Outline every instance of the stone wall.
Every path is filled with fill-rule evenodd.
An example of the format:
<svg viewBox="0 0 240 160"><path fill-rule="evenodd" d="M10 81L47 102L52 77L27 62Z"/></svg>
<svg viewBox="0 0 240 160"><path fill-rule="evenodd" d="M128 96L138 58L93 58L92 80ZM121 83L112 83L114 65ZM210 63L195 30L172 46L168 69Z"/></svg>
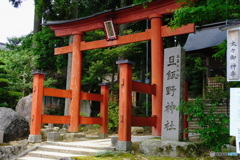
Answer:
<svg viewBox="0 0 240 160"><path fill-rule="evenodd" d="M23 141L19 141L17 144L13 145L5 146L0 146L0 160L11 160L16 158L18 154L19 154L25 150L27 149L28 141L26 140L21 140Z"/></svg>

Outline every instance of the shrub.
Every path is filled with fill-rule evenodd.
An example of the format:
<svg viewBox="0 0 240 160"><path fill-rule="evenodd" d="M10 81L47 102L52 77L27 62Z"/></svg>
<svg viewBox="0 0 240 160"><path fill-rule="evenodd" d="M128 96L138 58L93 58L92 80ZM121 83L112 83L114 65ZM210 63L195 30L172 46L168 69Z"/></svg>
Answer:
<svg viewBox="0 0 240 160"><path fill-rule="evenodd" d="M229 120L226 114L220 113L221 114L214 113L217 108L217 104L212 104L209 110L206 109L206 103L201 99L197 99L193 102L182 102L179 108L183 108L185 116L186 115L188 115L188 121L196 120L196 124L200 126L200 128L195 130L195 132L200 134L200 138L204 144L214 151L220 151L223 145L228 143L229 141L229 127L228 129L229 124Z"/></svg>
<svg viewBox="0 0 240 160"><path fill-rule="evenodd" d="M8 86L9 82L7 79L0 78L0 87L4 87Z"/></svg>
<svg viewBox="0 0 240 160"><path fill-rule="evenodd" d="M109 106L108 117L109 122L108 123L108 127L109 131L116 131L118 127L118 114L119 110L118 103L116 102L109 102Z"/></svg>

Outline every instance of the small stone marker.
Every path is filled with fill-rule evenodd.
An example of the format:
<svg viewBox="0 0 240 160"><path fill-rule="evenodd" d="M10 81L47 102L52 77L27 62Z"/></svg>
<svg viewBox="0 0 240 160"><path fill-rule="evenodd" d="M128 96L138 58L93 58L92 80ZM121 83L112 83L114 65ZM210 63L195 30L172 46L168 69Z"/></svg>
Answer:
<svg viewBox="0 0 240 160"><path fill-rule="evenodd" d="M48 123L48 128L54 128L54 124L50 123Z"/></svg>
<svg viewBox="0 0 240 160"><path fill-rule="evenodd" d="M60 133L58 132L48 132L47 135L47 141L51 141L55 142L56 141L60 141Z"/></svg>
<svg viewBox="0 0 240 160"><path fill-rule="evenodd" d="M29 135L28 140L29 142L34 143L38 143L42 142L42 136L40 135Z"/></svg>
<svg viewBox="0 0 240 160"><path fill-rule="evenodd" d="M118 137L111 137L111 142L112 146L116 146L116 145L118 141Z"/></svg>
<svg viewBox="0 0 240 160"><path fill-rule="evenodd" d="M0 131L0 143L3 143L4 131Z"/></svg>
<svg viewBox="0 0 240 160"><path fill-rule="evenodd" d="M184 62L183 64L185 58L185 54L184 50L180 47L175 47L171 48L168 48L164 50L164 75L163 96L162 121L162 139L169 140L173 140L177 141L182 140L183 130L182 112L181 111L175 109L179 106L181 99L183 99L184 84L183 71Z"/></svg>

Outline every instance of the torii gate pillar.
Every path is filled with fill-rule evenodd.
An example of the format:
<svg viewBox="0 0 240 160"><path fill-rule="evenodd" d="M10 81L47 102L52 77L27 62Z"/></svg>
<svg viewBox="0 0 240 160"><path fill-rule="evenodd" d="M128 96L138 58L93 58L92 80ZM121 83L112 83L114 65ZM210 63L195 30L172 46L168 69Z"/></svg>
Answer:
<svg viewBox="0 0 240 160"><path fill-rule="evenodd" d="M71 77L71 81L70 88L72 91L72 98L70 102L69 115L70 113L70 124L68 130L70 132L78 132L79 130L79 123L80 105L80 101L81 85L82 67L82 54L79 43L80 44L82 40L82 37L83 33L79 32L81 33L78 33L74 34L73 39L73 43L72 60Z"/></svg>
<svg viewBox="0 0 240 160"><path fill-rule="evenodd" d="M163 40L161 36L161 32L162 20L163 16L159 14L154 14L149 17L151 22L151 51L152 49L151 57L151 76L152 84L156 84L156 94L152 96L152 115L157 117L156 118L156 126L152 128L152 135L155 136L161 136L162 118L162 107L163 87L163 63L164 59L163 54L164 56L163 44Z"/></svg>

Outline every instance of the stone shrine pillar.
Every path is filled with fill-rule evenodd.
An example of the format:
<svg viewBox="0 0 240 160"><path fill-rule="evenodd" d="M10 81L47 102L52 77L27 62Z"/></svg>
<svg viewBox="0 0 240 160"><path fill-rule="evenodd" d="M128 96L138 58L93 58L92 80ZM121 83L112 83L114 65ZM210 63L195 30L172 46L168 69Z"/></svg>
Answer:
<svg viewBox="0 0 240 160"><path fill-rule="evenodd" d="M184 86L184 78L183 73L185 54L184 50L180 47L175 47L171 48L168 48L164 50L164 75L163 96L163 109L162 114L163 112L162 119L162 139L165 140L173 140L178 141L183 139L183 116L182 111L176 109L179 105L181 100L183 100Z"/></svg>

